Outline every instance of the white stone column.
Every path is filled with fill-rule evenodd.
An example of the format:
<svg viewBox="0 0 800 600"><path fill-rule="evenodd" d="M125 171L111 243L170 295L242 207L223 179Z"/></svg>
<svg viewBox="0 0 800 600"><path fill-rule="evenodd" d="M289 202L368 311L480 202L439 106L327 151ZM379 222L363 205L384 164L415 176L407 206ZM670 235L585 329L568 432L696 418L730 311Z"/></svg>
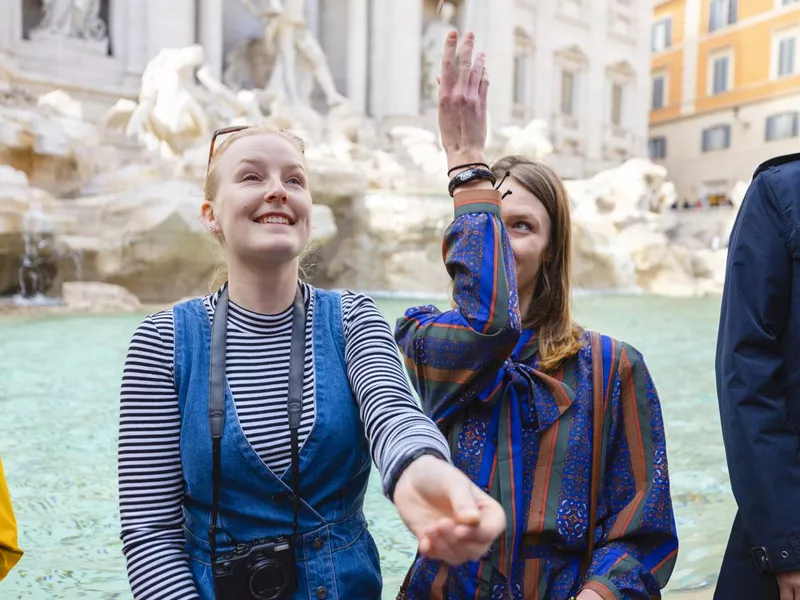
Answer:
<svg viewBox="0 0 800 600"><path fill-rule="evenodd" d="M196 9L195 0L146 0L147 10L147 60L152 59L162 48L181 48L195 43Z"/></svg>
<svg viewBox="0 0 800 600"><path fill-rule="evenodd" d="M535 98L535 110L534 117L545 119L552 125L552 119L557 110L557 100L560 96L561 82L561 71L556 68L555 59L556 44L561 43L557 38L554 24L555 2L542 2L536 6L536 18L533 38L536 50L534 54L533 83L533 94Z"/></svg>
<svg viewBox="0 0 800 600"><path fill-rule="evenodd" d="M580 99L585 109L584 157L587 162L596 164L603 160L603 148L606 124L610 122L610 87L607 81L607 68L606 59L604 55L597 56L593 55L592 49L602 49L607 35L608 25L608 0L592 0L585 10L591 11L590 21L591 27L587 29L588 42L586 46L589 56L589 67L587 73L586 87L579 92L588 96ZM588 100L588 98L600 96L599 101L594 99Z"/></svg>
<svg viewBox="0 0 800 600"><path fill-rule="evenodd" d="M148 59L148 19L147 8L142 2L125 2L123 7L125 20L124 24L125 38L115 43L117 47L124 42L124 54L125 72L135 78L140 76L146 66ZM112 10L117 10L116 3Z"/></svg>
<svg viewBox="0 0 800 600"><path fill-rule="evenodd" d="M224 13L223 8L223 0L201 0L199 8L199 21L198 42L205 48L206 62L213 75L219 79L222 75L224 61L223 34Z"/></svg>
<svg viewBox="0 0 800 600"><path fill-rule="evenodd" d="M422 29L422 0L372 0L373 4L371 23L371 53L372 57L370 90L371 98L371 111L375 116L386 117L418 115L420 110L421 35Z"/></svg>
<svg viewBox="0 0 800 600"><path fill-rule="evenodd" d="M0 12L6 16L0 20L0 52L11 50L16 42L21 36L21 21L22 9L21 4L22 0L0 0Z"/></svg>
<svg viewBox="0 0 800 600"><path fill-rule="evenodd" d="M368 72L369 66L369 38L368 5L369 0L348 0L348 31L346 55L347 59L347 88L344 93L354 106L361 110L366 110Z"/></svg>
<svg viewBox="0 0 800 600"><path fill-rule="evenodd" d="M489 2L475 2L471 8L470 19L474 19L473 30L476 36L476 51L485 51L487 58L487 69L490 82L488 103L492 129L496 129L511 123L512 119L514 59L515 0L492 0L491 7Z"/></svg>
<svg viewBox="0 0 800 600"><path fill-rule="evenodd" d="M320 20L320 0L307 0L305 8L305 16L307 25L317 40L321 39Z"/></svg>

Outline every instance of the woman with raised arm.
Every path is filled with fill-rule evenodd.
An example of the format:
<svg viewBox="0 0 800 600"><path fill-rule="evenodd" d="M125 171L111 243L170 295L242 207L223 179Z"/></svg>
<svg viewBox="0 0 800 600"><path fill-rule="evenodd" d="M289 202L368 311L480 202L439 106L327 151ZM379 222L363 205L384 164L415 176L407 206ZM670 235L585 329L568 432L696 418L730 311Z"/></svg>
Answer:
<svg viewBox="0 0 800 600"><path fill-rule="evenodd" d="M664 431L658 396L641 354L628 344L584 330L570 316L570 205L563 184L548 166L515 155L502 158L489 167L485 162L487 81L482 54L472 61L473 37L468 34L456 59L457 35L453 33L447 38L440 87L440 129L451 175L450 192L454 199L454 219L444 234L444 261L453 282L454 309L443 312L432 306L412 307L398 323L395 336L424 409L449 437L454 463L505 508L508 527L482 560L458 566L424 556L415 561L404 586L408 598L563 600L632 600L659 597L674 567L678 547L668 476Z"/></svg>
<svg viewBox="0 0 800 600"><path fill-rule="evenodd" d="M447 441L414 401L387 322L369 297L352 292L332 293L299 281L298 264L311 232L311 199L303 143L288 132L259 127L241 127L217 132L212 139L201 217L222 245L228 272L227 284L204 298L193 299L147 317L133 335L123 373L119 446L119 491L123 546L131 588L136 599L211 599L378 600L382 587L378 553L362 510L372 459L380 472L385 495L394 502L405 523L418 538L421 554L453 564L479 558L506 526L502 508L450 464ZM230 135L216 146L217 134Z"/></svg>

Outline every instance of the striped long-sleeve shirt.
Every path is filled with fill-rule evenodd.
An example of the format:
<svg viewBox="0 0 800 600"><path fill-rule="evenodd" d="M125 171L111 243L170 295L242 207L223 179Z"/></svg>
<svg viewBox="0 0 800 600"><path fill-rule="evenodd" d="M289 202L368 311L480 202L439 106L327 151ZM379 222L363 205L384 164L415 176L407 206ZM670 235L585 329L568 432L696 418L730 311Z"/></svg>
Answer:
<svg viewBox="0 0 800 600"><path fill-rule="evenodd" d="M181 421L173 373L174 327L171 309L148 316L135 331L129 347L122 379L119 454L119 483L121 534L131 587L136 600L197 599L184 548L183 512L184 489L180 455ZM384 490L388 495L409 459L424 449L449 459L449 448L434 424L422 413L410 390L388 323L368 296L343 291L342 306L346 369L370 443L373 459L382 476ZM246 437L263 461L276 473L281 474L290 466L289 428L286 407L293 307L277 315L256 314L230 302L228 315L226 371L238 417ZM303 443L313 428L316 414L312 332L314 297L311 286L301 284L306 307L306 347L303 402L298 440ZM213 316L218 296L218 292L203 299L210 320Z"/></svg>
<svg viewBox="0 0 800 600"><path fill-rule="evenodd" d="M449 569L436 561L420 559L414 567L409 594L412 599L430 598L521 599L569 598L584 587L594 590L607 600L656 597L671 575L677 553L677 539L668 479L664 431L658 396L641 355L632 346L604 337L614 358L608 376L601 479L594 551L584 582L581 559L587 553L592 460L592 357L589 343L555 372L540 372L535 332L521 328L512 251L500 215L500 193L489 190L456 193L455 219L445 232L444 261L453 281L455 309L443 312L432 306L411 307L398 322L395 337L426 411L452 439L453 462L506 508L508 528L483 561Z"/></svg>

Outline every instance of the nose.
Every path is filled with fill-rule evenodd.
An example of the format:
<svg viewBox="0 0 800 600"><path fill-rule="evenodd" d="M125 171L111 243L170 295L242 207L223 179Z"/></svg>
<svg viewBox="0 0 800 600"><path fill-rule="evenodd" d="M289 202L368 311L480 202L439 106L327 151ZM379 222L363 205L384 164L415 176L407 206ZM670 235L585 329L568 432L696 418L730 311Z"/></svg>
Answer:
<svg viewBox="0 0 800 600"><path fill-rule="evenodd" d="M279 180L270 179L269 188L265 194L264 201L268 203L272 203L285 204L288 200L288 196L285 189Z"/></svg>

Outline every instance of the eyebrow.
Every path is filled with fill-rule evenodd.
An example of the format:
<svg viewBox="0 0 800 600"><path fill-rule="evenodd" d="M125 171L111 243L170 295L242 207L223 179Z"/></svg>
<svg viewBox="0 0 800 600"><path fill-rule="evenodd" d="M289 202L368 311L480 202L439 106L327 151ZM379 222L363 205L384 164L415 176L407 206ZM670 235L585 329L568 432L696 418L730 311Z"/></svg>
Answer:
<svg viewBox="0 0 800 600"><path fill-rule="evenodd" d="M260 166L265 164L267 162L259 157L245 157L239 161L239 163L237 166L245 164L258 165ZM286 163L281 166L282 169L300 169L305 170L305 166L300 163L293 162L291 163Z"/></svg>

